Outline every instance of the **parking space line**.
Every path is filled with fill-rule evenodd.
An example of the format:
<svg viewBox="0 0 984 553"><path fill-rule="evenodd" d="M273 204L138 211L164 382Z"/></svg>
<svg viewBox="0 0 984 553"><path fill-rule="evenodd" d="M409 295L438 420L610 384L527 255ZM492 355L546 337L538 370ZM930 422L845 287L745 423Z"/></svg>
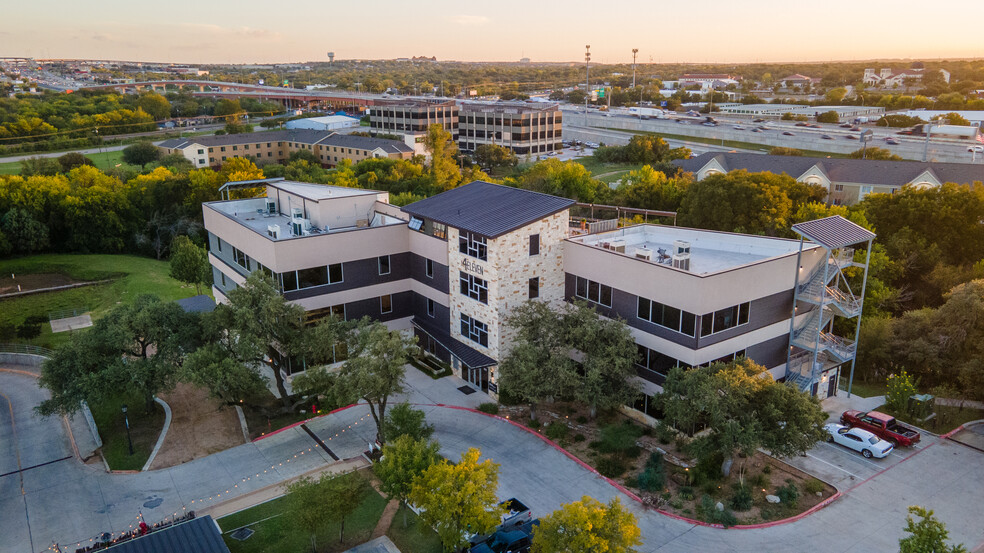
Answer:
<svg viewBox="0 0 984 553"><path fill-rule="evenodd" d="M838 451L838 452L846 454L850 459L867 463L880 470L885 467L884 466L864 458L860 453L855 454L853 451L825 442L824 445L828 446L829 449Z"/></svg>
<svg viewBox="0 0 984 553"><path fill-rule="evenodd" d="M861 478L860 476L853 473L843 468L833 464L825 460L815 456L809 453L806 453L807 456L828 465L849 475L855 478Z"/></svg>

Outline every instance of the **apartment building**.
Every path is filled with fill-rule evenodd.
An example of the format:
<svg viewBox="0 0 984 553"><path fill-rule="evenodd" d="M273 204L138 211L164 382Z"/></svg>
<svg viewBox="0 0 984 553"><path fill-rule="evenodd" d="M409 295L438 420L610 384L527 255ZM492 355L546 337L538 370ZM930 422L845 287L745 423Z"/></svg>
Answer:
<svg viewBox="0 0 984 553"><path fill-rule="evenodd" d="M254 159L258 165L283 162L294 152L304 150L310 151L327 167L336 166L342 158L356 162L370 158L409 159L413 154L413 149L398 141L373 138L306 129L294 129L268 132L196 137L187 139L172 139L164 141L158 145L165 155L179 153L191 161L196 167L221 166L225 161L237 157L248 157Z"/></svg>
<svg viewBox="0 0 984 553"><path fill-rule="evenodd" d="M768 368L775 379L787 379L821 397L834 393L842 369L853 362L853 345L832 335L832 311L840 301L839 316L860 317L861 301L843 289L847 280L839 270L854 253L847 253L845 238L871 241L873 235L840 217L825 218L802 230L802 241L651 225L639 225L582 235L570 225L571 200L478 181L399 208L389 205L387 193L268 179L266 198L204 203L205 226L208 231L215 297L220 302L253 271L262 270L272 275L286 298L306 308L310 322L332 313L350 320L366 315L418 336L420 347L450 364L457 375L494 396L498 393L497 363L509 353L514 334L505 322L515 307L529 300L549 302L586 301L604 316L624 319L638 346L637 370L648 396L658 392L670 368L696 366L745 355ZM797 373L786 372L790 358L796 361Z"/></svg>
<svg viewBox="0 0 984 553"><path fill-rule="evenodd" d="M494 144L508 148L518 155L546 153L562 149L562 114L558 104L550 104L542 106L523 103L477 103L467 102L462 104L459 119L458 145L460 150L471 153L479 146L486 144Z"/></svg>
<svg viewBox="0 0 984 553"><path fill-rule="evenodd" d="M979 164L820 158L721 152L709 152L690 159L673 161L685 171L693 173L697 181L714 174L721 174L740 169L752 172L766 171L778 174L786 174L803 183L822 186L828 191L827 202L836 205L849 205L859 202L870 193L894 193L905 186L928 187L938 187L947 182L970 184L984 180L984 172Z"/></svg>

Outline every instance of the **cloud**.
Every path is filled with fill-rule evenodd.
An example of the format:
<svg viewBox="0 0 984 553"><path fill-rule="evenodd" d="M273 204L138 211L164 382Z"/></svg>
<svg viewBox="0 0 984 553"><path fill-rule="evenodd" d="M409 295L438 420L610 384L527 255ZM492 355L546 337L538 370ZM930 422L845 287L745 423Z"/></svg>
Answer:
<svg viewBox="0 0 984 553"><path fill-rule="evenodd" d="M180 26L196 32L215 36L248 38L256 40L278 40L282 35L278 32L265 29L247 27L228 27L212 24L190 23L185 23Z"/></svg>
<svg viewBox="0 0 984 553"><path fill-rule="evenodd" d="M456 15L449 18L452 23L462 26L483 26L490 22L489 18L485 16L465 15Z"/></svg>

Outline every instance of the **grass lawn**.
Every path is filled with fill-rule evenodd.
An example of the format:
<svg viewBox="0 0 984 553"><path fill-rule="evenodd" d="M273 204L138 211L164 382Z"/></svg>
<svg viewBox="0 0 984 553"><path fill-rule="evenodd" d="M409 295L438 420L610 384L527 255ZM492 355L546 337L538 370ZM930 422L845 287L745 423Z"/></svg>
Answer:
<svg viewBox="0 0 984 553"><path fill-rule="evenodd" d="M92 160L96 167L102 170L106 170L114 165L122 162L122 150L106 152L85 154L85 156ZM4 174L15 175L20 174L21 168L20 161L10 162L0 163L0 174Z"/></svg>
<svg viewBox="0 0 984 553"><path fill-rule="evenodd" d="M866 398L870 397L886 395L886 382L866 382L855 380L852 385L851 394ZM840 390L846 392L848 383L846 378L841 378L839 384Z"/></svg>
<svg viewBox="0 0 984 553"><path fill-rule="evenodd" d="M443 549L440 539L434 530L425 525L418 516L401 503L399 510L395 516L386 534L393 542L400 551L410 553L441 553ZM403 517L405 513L407 517L407 528L403 527Z"/></svg>
<svg viewBox="0 0 984 553"><path fill-rule="evenodd" d="M638 170L645 164L637 163L604 163L599 161L593 156L583 156L572 160L583 165L594 177L605 182L616 180L630 171Z"/></svg>
<svg viewBox="0 0 984 553"><path fill-rule="evenodd" d="M93 318L97 318L118 303L129 302L142 294L154 294L165 300L175 300L195 295L195 288L173 279L168 275L169 267L167 262L143 257L124 255L98 255L45 254L0 261L0 274L8 276L12 273L19 276L38 273L60 273L77 280L92 280L115 279L107 283L61 291L35 294L0 301L0 320L19 324L29 315L44 315L56 311L86 307L92 311ZM30 343L51 348L67 340L70 333L51 335L49 326L42 325L42 335Z"/></svg>
<svg viewBox="0 0 984 553"><path fill-rule="evenodd" d="M246 553L276 551L301 553L310 550L310 538L307 533L299 531L294 527L288 515L283 514L286 508L286 498L282 497L217 520L224 533L222 537L232 553ZM339 524L328 524L317 533L318 551L324 553L340 552L367 541L379 520L387 501L369 486L361 503L352 515L346 520L343 544L338 542ZM255 533L245 541L239 541L231 538L228 533L243 526L249 526ZM358 476L351 474L344 477L353 478Z"/></svg>
<svg viewBox="0 0 984 553"><path fill-rule="evenodd" d="M164 423L165 416L162 408L156 402L151 413L146 413L144 399L138 394L133 395L122 395L101 403L89 406L104 444L102 448L103 455L112 470L140 470L146 462L157 440ZM133 443L134 454L130 456L124 419L121 408L125 403L128 408L127 414L130 424L130 433Z"/></svg>
<svg viewBox="0 0 984 553"><path fill-rule="evenodd" d="M768 152L772 147L768 145L732 140L724 140L707 137L702 137L665 133L646 131L636 131L621 129L608 128L608 130L637 134L649 134L658 136L668 139L687 141L726 147ZM801 149L797 148L807 157L819 157L848 158L848 154Z"/></svg>

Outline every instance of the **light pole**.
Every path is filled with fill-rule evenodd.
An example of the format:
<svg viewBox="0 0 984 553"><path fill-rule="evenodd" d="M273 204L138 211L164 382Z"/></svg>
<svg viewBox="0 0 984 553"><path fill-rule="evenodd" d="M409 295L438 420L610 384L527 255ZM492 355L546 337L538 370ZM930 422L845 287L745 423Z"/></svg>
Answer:
<svg viewBox="0 0 984 553"><path fill-rule="evenodd" d="M926 129L926 138L924 148L923 162L928 161L928 148L929 146L932 128L934 124L932 120L926 124L924 128ZM940 126L948 124L948 120L940 118L936 122L936 126Z"/></svg>
<svg viewBox="0 0 984 553"><path fill-rule="evenodd" d="M638 51L637 47L632 49L633 61L633 79L632 84L633 90L636 86L636 59Z"/></svg>
<svg viewBox="0 0 984 553"><path fill-rule="evenodd" d="M590 51L590 45L586 45L585 61L586 63L586 77L585 100L584 114L585 118L585 126L587 126L587 120L588 100L590 93L590 78L589 73Z"/></svg>
<svg viewBox="0 0 984 553"><path fill-rule="evenodd" d="M129 454L132 455L134 454L131 435L130 432L130 427L127 413L128 409L126 404L123 404L122 408L122 412L124 416L128 442Z"/></svg>

